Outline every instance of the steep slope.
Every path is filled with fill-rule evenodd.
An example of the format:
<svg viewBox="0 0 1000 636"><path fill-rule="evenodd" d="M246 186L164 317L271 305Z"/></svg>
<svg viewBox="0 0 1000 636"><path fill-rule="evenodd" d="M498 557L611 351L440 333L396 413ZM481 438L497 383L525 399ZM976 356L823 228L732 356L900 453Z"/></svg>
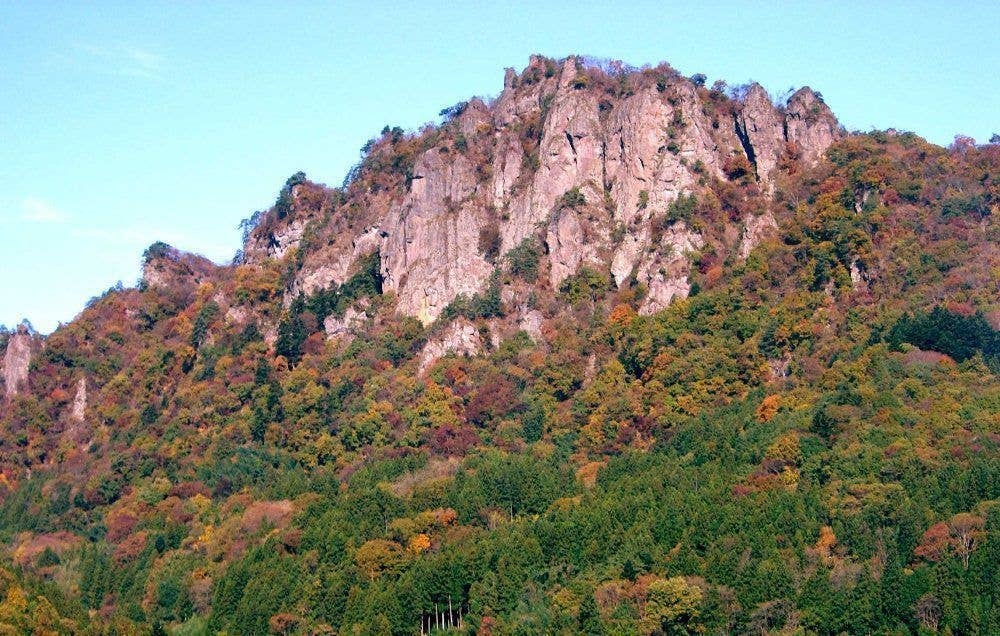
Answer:
<svg viewBox="0 0 1000 636"><path fill-rule="evenodd" d="M46 339L24 330L0 333L4 395L0 409L0 529L15 576L3 574L0 624L15 631L32 622L58 632L177 633L509 633L851 633L986 632L1000 630L1000 381L1000 145L959 140L946 150L899 131L846 134L816 92L803 88L777 106L759 85L735 88L680 76L666 65L641 70L580 58L533 58L521 73L508 69L498 98L471 100L442 111L443 124L412 133L386 126L339 189L294 174L271 207L248 218L242 254L223 267L157 242L145 252L140 286L110 289Z"/></svg>
<svg viewBox="0 0 1000 636"><path fill-rule="evenodd" d="M764 191L769 188L779 162L809 168L842 133L828 108L808 87L792 95L786 113L779 112L759 85L753 85L742 99L732 101L720 90L707 90L665 66L634 72L621 68L602 69L570 56L559 64L536 57L520 75L508 70L502 94L489 106L477 99L448 110L446 125L411 136L390 128L372 143L352 182L340 196L290 181L287 194L250 235L245 253L248 264L283 256L309 238L289 293L311 293L347 279L352 261L378 250L385 289L396 293L399 311L429 324L457 297L484 291L498 257L536 235L546 247L549 285L556 289L583 264L606 269L613 261L616 283L622 286L634 271L649 287L648 310L665 306L674 295L686 296L684 252L699 248L702 239L678 221L664 243L652 227L680 197L704 191L712 181L755 172ZM664 279L659 269L678 270L672 279ZM736 228L752 219L733 218Z"/></svg>
<svg viewBox="0 0 1000 636"><path fill-rule="evenodd" d="M9 400L18 394L27 384L33 346L33 337L25 328L19 328L9 336L2 361L0 361L0 377L4 390L5 398Z"/></svg>

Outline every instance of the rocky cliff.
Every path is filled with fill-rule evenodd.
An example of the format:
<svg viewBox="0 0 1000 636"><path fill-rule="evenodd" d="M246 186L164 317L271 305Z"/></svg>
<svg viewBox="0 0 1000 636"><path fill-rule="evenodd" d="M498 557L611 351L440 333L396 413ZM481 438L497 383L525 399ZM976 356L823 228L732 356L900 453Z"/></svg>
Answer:
<svg viewBox="0 0 1000 636"><path fill-rule="evenodd" d="M779 107L757 83L736 94L682 77L666 65L638 70L590 63L573 56L558 62L535 56L520 74L508 68L500 96L488 102L476 99L448 110L444 124L409 135L389 127L365 149L368 153L344 189L333 191L299 179L290 180L274 209L267 212L247 238L244 256L249 264L296 256L295 270L286 291L286 300L346 282L359 259L378 251L384 290L395 294L398 311L430 324L458 297L484 292L495 270L504 268L504 255L533 237L544 247L544 279L554 290L584 266L611 273L616 286L641 283L647 291L642 310L650 313L689 293L688 275L694 254L706 245L706 233L719 235L718 245L743 258L775 223L764 205L761 215L727 220L718 227L692 227L672 209L683 196L701 192L710 183L750 179L764 196L771 194L779 172L813 165L843 132L819 95L804 87Z"/></svg>
<svg viewBox="0 0 1000 636"><path fill-rule="evenodd" d="M0 366L0 379L2 379L5 398L10 399L25 387L28 381L29 371L32 353L33 336L25 329L19 327L16 332L10 335Z"/></svg>
<svg viewBox="0 0 1000 636"><path fill-rule="evenodd" d="M476 98L442 111L443 123L410 133L388 126L363 148L363 158L339 189L312 183L299 172L286 182L273 206L247 220L243 249L234 268L216 266L208 260L157 242L144 255L142 287L159 291L181 308L205 293L231 325L256 324L272 348L280 340L279 323L295 299L335 294L375 258L379 290L400 315L416 317L425 326L450 322L472 298L500 304L504 311L486 311L489 335L477 333L469 324L441 325L424 346L422 370L448 351L471 353L520 329L543 341L543 323L556 312L539 310L539 298L550 298L584 272L619 289L636 288L639 314L651 314L690 294L694 268L705 272L729 260L742 260L777 228L774 211L782 204L781 178L817 165L827 148L845 134L820 95L805 87L777 105L759 84L735 88L684 77L667 65L638 69L571 56L558 61L534 55L521 73L507 68L499 96L489 100ZM374 314L359 304L317 317L328 339L348 343ZM4 365L5 393L12 396L26 381L30 349L21 336L12 338ZM516 275L515 253L537 259L530 276ZM269 302L275 293L283 300L277 308Z"/></svg>

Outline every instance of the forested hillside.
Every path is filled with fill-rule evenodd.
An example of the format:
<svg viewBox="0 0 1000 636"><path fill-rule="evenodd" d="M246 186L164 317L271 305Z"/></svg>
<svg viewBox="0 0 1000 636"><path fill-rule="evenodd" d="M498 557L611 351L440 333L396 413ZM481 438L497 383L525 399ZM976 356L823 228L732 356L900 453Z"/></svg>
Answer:
<svg viewBox="0 0 1000 636"><path fill-rule="evenodd" d="M441 123L412 132L386 126L341 187L320 186L298 172L279 190L275 204L245 220L245 244L233 264L219 265L158 242L145 251L143 282L96 296L76 319L44 338L26 327L3 331L0 418L0 632L15 634L731 634L998 634L1000 625L1000 146L961 138L942 149L907 131L844 132L818 93L805 88L774 105L762 87L706 86L705 76L682 77L666 65L642 69L578 58L534 58L521 74L509 70L500 96L442 110Z"/></svg>

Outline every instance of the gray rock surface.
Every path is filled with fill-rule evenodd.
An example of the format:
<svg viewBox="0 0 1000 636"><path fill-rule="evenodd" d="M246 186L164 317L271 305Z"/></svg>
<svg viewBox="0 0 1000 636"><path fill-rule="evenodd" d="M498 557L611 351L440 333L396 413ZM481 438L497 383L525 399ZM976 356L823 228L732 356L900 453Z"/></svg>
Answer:
<svg viewBox="0 0 1000 636"><path fill-rule="evenodd" d="M15 396L27 385L32 353L32 336L23 330L19 330L10 336L4 355L0 372L4 384L5 396L8 400Z"/></svg>
<svg viewBox="0 0 1000 636"><path fill-rule="evenodd" d="M788 100L785 118L788 142L792 142L804 161L808 163L815 163L832 143L843 136L841 128L831 110L814 91L808 87L803 87L794 93Z"/></svg>
<svg viewBox="0 0 1000 636"><path fill-rule="evenodd" d="M69 414L70 420L77 423L81 423L84 421L87 404L87 396L86 379L82 376L78 381L73 400L70 407Z"/></svg>
<svg viewBox="0 0 1000 636"><path fill-rule="evenodd" d="M418 373L423 374L439 359L449 354L466 355L476 355L482 351L482 342L476 326L464 318L459 318L447 326L443 333L427 342L421 351L418 364Z"/></svg>
<svg viewBox="0 0 1000 636"><path fill-rule="evenodd" d="M764 193L773 193L777 176L796 161L813 164L843 132L818 94L805 87L790 97L786 106L777 107L759 84L752 84L738 100L718 102L711 92L668 70L638 75L632 90L618 92L593 86L600 73L573 56L560 61L533 56L522 73L507 69L501 94L494 101L470 100L453 120L425 139L407 172L408 191L371 189L347 210L337 209L329 192L309 183L293 187L293 213L280 222L269 222L251 234L244 249L249 262L286 257L295 247L303 250L284 300L345 282L361 258L378 250L384 291L395 295L397 311L431 324L460 293L470 297L484 290L504 254L534 235L546 249L541 269L545 283L554 289L585 264L611 274L619 287L635 276L649 291L642 311L652 312L689 293L690 253L704 247L705 237L683 224L666 225L664 218L681 195L700 196L709 179L725 179L726 162L743 153L753 162ZM704 233L728 237L714 244L743 258L776 227L770 213L751 217ZM385 161L392 161L395 142L383 136L378 152ZM560 199L576 187L586 202L563 206ZM499 250L487 255L482 238ZM466 141L460 149L454 141L460 133ZM398 143L413 144L412 136Z"/></svg>

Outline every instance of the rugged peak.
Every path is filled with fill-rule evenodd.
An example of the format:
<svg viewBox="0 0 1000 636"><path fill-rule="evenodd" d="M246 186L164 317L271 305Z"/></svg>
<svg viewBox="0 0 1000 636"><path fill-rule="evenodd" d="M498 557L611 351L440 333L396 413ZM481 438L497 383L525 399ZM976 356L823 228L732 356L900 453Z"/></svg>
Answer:
<svg viewBox="0 0 1000 636"><path fill-rule="evenodd" d="M473 98L463 105L457 119L459 129L466 138L487 130L492 126L492 115L487 105L480 98Z"/></svg>
<svg viewBox="0 0 1000 636"><path fill-rule="evenodd" d="M529 63L527 68L531 68L533 67L540 68L544 68L546 64L550 60L546 56L539 54L533 54L529 56Z"/></svg>
<svg viewBox="0 0 1000 636"><path fill-rule="evenodd" d="M745 105L749 105L754 108L769 107L774 108L769 94L763 86L757 82L752 82L747 89L743 101Z"/></svg>
<svg viewBox="0 0 1000 636"><path fill-rule="evenodd" d="M10 335L0 368L0 378L3 382L5 398L9 399L16 395L27 383L32 351L33 335L27 327L22 325L17 328L16 332Z"/></svg>
<svg viewBox="0 0 1000 636"><path fill-rule="evenodd" d="M784 124L780 114L772 102L766 90L755 81L747 90L739 106L739 112L736 118L736 130L748 159L755 166L758 177L762 182L769 184L772 176L784 152Z"/></svg>
<svg viewBox="0 0 1000 636"><path fill-rule="evenodd" d="M843 132L835 116L819 94L808 87L802 87L789 98L786 109L785 124L787 140L794 145L793 150L799 154L801 159L809 163L815 162L832 143L843 136Z"/></svg>
<svg viewBox="0 0 1000 636"><path fill-rule="evenodd" d="M519 118L537 110L542 99L556 90L557 86L555 76L558 70L554 61L539 55L532 55L527 66L522 73L518 74L512 69L507 69L504 82L504 89L493 106L494 118L497 126L505 126L513 123Z"/></svg>
<svg viewBox="0 0 1000 636"><path fill-rule="evenodd" d="M516 70L512 67L506 67L505 72L503 86L505 90L513 88L516 82L517 76Z"/></svg>
<svg viewBox="0 0 1000 636"><path fill-rule="evenodd" d="M296 254L288 264L292 277L284 292L285 307L300 294L310 295L345 283L362 259L376 254L385 290L395 295L396 309L429 325L456 299L486 293L496 270L505 268L504 256L527 241L544 248L542 271L552 292L584 267L613 274L617 286L635 279L649 288L651 306L661 307L686 293L692 255L712 237L703 229L678 224L673 236L663 231L675 202L705 190L712 179L745 181L750 168L740 157L742 148L766 193L771 192L777 172L799 153L814 162L834 139L839 127L817 94L805 88L792 97L787 117L759 83L750 84L737 100L682 77L667 65L642 69L570 55L559 60L533 54L522 72L506 69L501 95L489 102L474 98L442 111L444 124L410 133L388 126L363 148L364 157L339 191L312 183L298 172L285 183L274 206L250 219L243 262L252 266ZM146 278L156 280L156 267Z"/></svg>
<svg viewBox="0 0 1000 636"><path fill-rule="evenodd" d="M577 76L577 58L573 56L568 56L563 60L559 76L559 88L564 89L568 87L573 83Z"/></svg>
<svg viewBox="0 0 1000 636"><path fill-rule="evenodd" d="M804 86L795 91L788 99L788 106L789 110L794 110L800 108L809 108L816 104L822 104L825 108L825 103L821 95L817 93L808 86Z"/></svg>
<svg viewBox="0 0 1000 636"><path fill-rule="evenodd" d="M276 202L270 209L256 212L242 223L245 233L242 258L247 262L259 262L269 259L281 259L292 249L299 246L309 222L320 219L329 208L333 192L325 186L309 181L303 173L299 172L290 177L280 191ZM380 138L371 140L365 150L373 154L382 152L385 146L391 145L393 137L401 136L402 132L398 129L386 128Z"/></svg>
<svg viewBox="0 0 1000 636"><path fill-rule="evenodd" d="M814 164L835 140L843 136L843 132L835 117L820 95L808 87L801 88L792 95L783 109L776 107L765 89L755 81L747 89L740 101L736 122L736 130L749 160L754 164L759 180L770 189L775 171L783 160L800 160L808 164Z"/></svg>
<svg viewBox="0 0 1000 636"><path fill-rule="evenodd" d="M165 243L159 241L152 244L144 253L142 282L148 287L174 290L189 288L193 289L216 273L219 267L203 256L179 250Z"/></svg>

